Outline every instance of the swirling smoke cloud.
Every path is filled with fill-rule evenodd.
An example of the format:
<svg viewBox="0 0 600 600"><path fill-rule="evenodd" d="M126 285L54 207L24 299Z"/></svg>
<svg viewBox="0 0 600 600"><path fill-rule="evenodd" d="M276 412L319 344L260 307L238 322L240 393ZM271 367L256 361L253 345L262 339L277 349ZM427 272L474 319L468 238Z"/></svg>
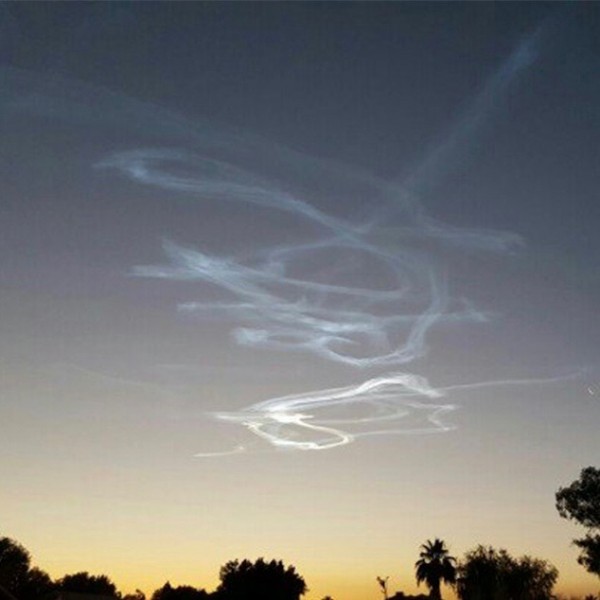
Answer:
<svg viewBox="0 0 600 600"><path fill-rule="evenodd" d="M456 406L442 401L445 391L434 389L424 377L398 369L427 354L427 333L440 322L483 322L489 317L463 298L454 297L439 257L450 247L453 251L512 253L521 241L511 233L457 228L432 219L418 201L419 192L438 183L455 161L460 161L503 96L523 73L535 64L539 32L524 39L485 84L454 125L430 152L402 181L385 180L330 161L312 158L252 136L220 131L108 92L94 91L94 104L103 103L107 109L97 119L115 122L128 121L128 127L151 127L156 134L178 140L176 146L139 148L114 153L97 162L98 170L118 173L141 185L162 191L167 198L198 202L198 211L210 210L211 203L247 204L292 219L299 229L309 231L304 240L265 246L241 256L219 255L197 243L194 247L169 240L163 243L167 263L133 268L135 277L208 283L222 291L220 300L189 299L177 305L180 312L233 323L232 335L239 345L281 352L306 353L360 370L375 369L380 373L361 384L266 400L236 411L209 413L218 421L237 424L276 447L299 450L323 450L347 444L364 435L443 432L452 429L442 418ZM59 92L57 85L33 84L25 75L14 71L2 73L17 88L28 91L3 100L16 109L79 120L91 118L85 104L91 90L73 85ZM379 236L382 222L394 233L394 243L388 243ZM372 269L382 274L375 284L368 274ZM328 277L318 275L325 267ZM336 206L335 212L322 206ZM342 415L346 408L352 417Z"/></svg>

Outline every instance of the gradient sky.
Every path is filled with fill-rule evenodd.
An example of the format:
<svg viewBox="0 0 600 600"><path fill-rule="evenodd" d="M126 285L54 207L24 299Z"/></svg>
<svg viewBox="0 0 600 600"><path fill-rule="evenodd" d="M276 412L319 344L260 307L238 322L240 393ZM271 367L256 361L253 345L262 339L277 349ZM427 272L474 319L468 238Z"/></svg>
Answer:
<svg viewBox="0 0 600 600"><path fill-rule="evenodd" d="M0 491L1 533L19 540L54 578L79 570L109 574L124 592L139 587L149 592L166 582L215 588L219 566L232 558L278 558L295 565L308 582L310 600L329 594L338 600L379 598L375 577L390 575L390 590L416 591L413 567L421 542L441 536L457 557L480 542L547 559L560 568L559 592L596 593L599 583L579 566L570 540L582 531L557 516L553 493L600 458L600 276L599 61L600 9L597 4L536 3L3 3L0 7L0 355Z"/></svg>

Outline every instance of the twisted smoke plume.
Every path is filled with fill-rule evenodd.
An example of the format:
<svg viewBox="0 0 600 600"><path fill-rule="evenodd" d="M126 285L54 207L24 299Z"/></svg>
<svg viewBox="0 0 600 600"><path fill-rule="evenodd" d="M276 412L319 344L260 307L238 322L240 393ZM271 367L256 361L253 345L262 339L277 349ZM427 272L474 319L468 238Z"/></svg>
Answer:
<svg viewBox="0 0 600 600"><path fill-rule="evenodd" d="M1 77L15 93L3 92L3 106L44 115L83 121L90 119L90 93L97 108L95 122L120 123L178 141L178 147L136 149L113 154L96 163L96 168L114 170L140 184L198 202L244 203L287 214L301 227L311 232L310 240L264 247L240 257L215 255L208 250L164 241L167 264L134 267L134 276L208 283L222 291L222 301L195 300L179 303L178 311L235 323L232 335L239 345L281 351L305 352L358 369L378 369L384 373L361 384L265 400L237 411L209 413L216 420L239 424L274 446L299 450L321 450L347 444L360 436L388 433L433 433L453 429L442 418L456 407L442 400L447 390L435 390L424 377L397 369L425 355L427 333L434 325L445 322L482 322L489 317L463 299L453 298L437 256L447 248L510 254L521 242L517 235L503 232L461 229L433 220L419 204L417 194L445 174L453 161L460 158L509 87L536 61L540 31L525 38L485 84L452 129L402 182L389 181L328 161L312 158L255 137L221 131L112 93L72 83L68 86L36 81L21 71L4 69ZM336 216L318 206L324 187L342 209L348 192L374 211L367 220L352 214ZM397 242L393 248L378 239L376 222L384 218L393 224ZM375 267L385 274L386 287L353 282L370 281L366 270ZM314 264L327 265L331 274L326 280L314 274ZM346 418L339 412L351 408L361 416Z"/></svg>

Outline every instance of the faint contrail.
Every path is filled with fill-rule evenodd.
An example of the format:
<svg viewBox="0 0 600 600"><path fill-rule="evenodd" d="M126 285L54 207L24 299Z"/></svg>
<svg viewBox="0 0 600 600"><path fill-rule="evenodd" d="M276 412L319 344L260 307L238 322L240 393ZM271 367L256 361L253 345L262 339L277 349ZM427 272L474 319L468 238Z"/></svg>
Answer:
<svg viewBox="0 0 600 600"><path fill-rule="evenodd" d="M434 186L458 164L473 145L476 137L485 126L491 112L498 108L517 79L528 71L538 59L542 39L557 22L554 15L544 21L532 32L522 38L505 61L500 66L483 84L476 95L464 108L444 137L437 140L423 160L402 180L402 186L413 193L419 194Z"/></svg>

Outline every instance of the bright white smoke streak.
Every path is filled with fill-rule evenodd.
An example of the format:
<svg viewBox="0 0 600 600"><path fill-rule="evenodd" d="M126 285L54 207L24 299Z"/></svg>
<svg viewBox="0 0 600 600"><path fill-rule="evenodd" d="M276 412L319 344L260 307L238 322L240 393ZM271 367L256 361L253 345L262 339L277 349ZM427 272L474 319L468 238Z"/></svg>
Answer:
<svg viewBox="0 0 600 600"><path fill-rule="evenodd" d="M521 240L512 234L490 231L468 231L433 221L406 187L326 161L317 160L249 136L222 132L109 92L51 82L32 85L31 79L18 70L4 70L0 99L8 108L84 121L90 120L90 103L95 104L94 118L111 125L121 125L184 141L191 150L155 148L117 153L99 163L98 167L116 169L137 182L196 200L247 203L295 215L299 223L310 224L321 232L314 241L267 248L241 259L222 257L169 242L164 245L171 265L136 267L135 275L173 280L206 281L222 289L229 299L221 302L194 301L179 304L180 311L233 319L240 324L233 332L238 343L265 348L303 351L355 367L385 367L408 363L425 354L425 335L434 324L444 321L483 321L486 315L451 297L436 255L446 246L507 253ZM425 426L406 428L404 432L420 433L450 430L440 418L455 405L431 403L442 394L431 388L424 378L404 373L374 378L360 385L264 401L238 413L215 413L216 418L241 424L275 446L314 450L347 444L358 436L401 430L373 430L372 423L402 420L415 411L429 412ZM514 78L533 62L535 35L522 44L489 80L453 130L405 181L411 191L418 190L423 182L443 174L449 153L474 137L497 98L507 92ZM368 257L386 271L391 284L385 290L333 281L326 283L294 273L316 255L326 264L331 251L342 250ZM337 218L318 208L312 198L311 181L335 190L336 198L343 202L345 190L358 190L364 203L377 208L369 223ZM359 406L372 407L376 412L357 419L314 420L310 411ZM400 247L391 249L378 242L371 226L381 215L392 215ZM369 431L352 435L333 426L341 422L369 424ZM315 435L312 441L297 440L298 431ZM180 175L182 169L195 175Z"/></svg>
<svg viewBox="0 0 600 600"><path fill-rule="evenodd" d="M372 379L359 385L280 397L257 403L239 411L214 413L214 417L222 421L240 424L256 435L278 448L297 450L324 450L348 444L360 437L395 434L405 434L409 435L447 432L457 428L443 420L446 415L457 408L456 404L434 402L457 390L467 391L500 386L524 386L550 384L577 378L582 372L573 372L567 375L546 378L487 381L447 386L443 388L433 389L425 378L410 373L394 373ZM340 406L347 412L361 408L364 414L353 417L319 416L319 411L330 411ZM241 445L228 452L198 453L197 457L216 457L244 452L245 448ZM360 426L368 425L367 431L360 431Z"/></svg>
<svg viewBox="0 0 600 600"><path fill-rule="evenodd" d="M347 444L362 435L374 435L391 432L385 429L380 430L374 429L373 425L397 421L419 411L426 413L425 426L408 428L403 433L420 434L447 431L453 428L442 423L441 416L455 408L452 404L437 405L430 402L424 403L421 398L433 399L441 397L441 393L431 388L425 379L412 374L401 373L384 376L369 380L357 386L351 386L277 398L255 404L241 412L215 413L215 417L224 421L240 423L253 433L278 447L299 450L323 450ZM319 409L331 410L341 406L346 410L357 405L370 405L376 414L367 413L364 417L320 419L316 424L313 412ZM352 434L334 427L340 425L360 424L369 423L369 432ZM298 439L308 434L316 437L311 440ZM399 433L399 429L395 427L394 432Z"/></svg>

